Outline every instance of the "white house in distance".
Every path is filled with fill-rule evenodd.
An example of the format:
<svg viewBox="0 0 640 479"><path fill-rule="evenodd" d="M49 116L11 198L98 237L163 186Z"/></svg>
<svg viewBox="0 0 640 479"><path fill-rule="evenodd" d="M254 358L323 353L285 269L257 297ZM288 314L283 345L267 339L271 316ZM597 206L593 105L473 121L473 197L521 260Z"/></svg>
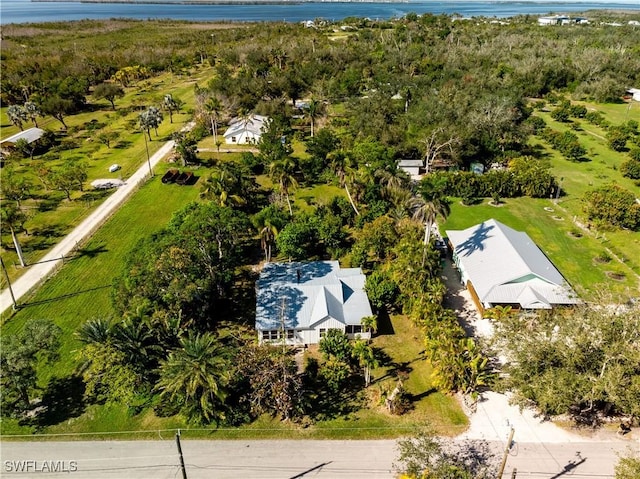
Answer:
<svg viewBox="0 0 640 479"><path fill-rule="evenodd" d="M231 121L228 128L223 135L225 139L225 144L255 144L260 140L263 128L270 118L260 115L253 115L246 118L236 118Z"/></svg>
<svg viewBox="0 0 640 479"><path fill-rule="evenodd" d="M463 230L450 230L446 231L453 254L454 261L460 273L462 282L468 289L480 312L498 305L527 310L550 309L556 306L579 304L580 300L562 275L526 233L517 231L493 219Z"/></svg>
<svg viewBox="0 0 640 479"><path fill-rule="evenodd" d="M360 268L340 268L338 261L317 261L312 262L266 263L257 282L256 313L256 328L260 342L285 342L289 345L300 345L317 344L329 329L338 329L344 332L351 338L359 337L370 338L370 332L364 332L361 323L362 318L373 315L364 287L366 279Z"/></svg>

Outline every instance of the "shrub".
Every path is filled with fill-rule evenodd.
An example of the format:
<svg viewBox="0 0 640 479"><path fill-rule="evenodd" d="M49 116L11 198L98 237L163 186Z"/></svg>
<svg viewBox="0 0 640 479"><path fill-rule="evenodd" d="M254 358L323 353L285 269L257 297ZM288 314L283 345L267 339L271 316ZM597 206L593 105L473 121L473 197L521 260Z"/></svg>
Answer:
<svg viewBox="0 0 640 479"><path fill-rule="evenodd" d="M633 159L631 159L624 162L620 165L620 171L623 176L632 179L640 179L640 161Z"/></svg>

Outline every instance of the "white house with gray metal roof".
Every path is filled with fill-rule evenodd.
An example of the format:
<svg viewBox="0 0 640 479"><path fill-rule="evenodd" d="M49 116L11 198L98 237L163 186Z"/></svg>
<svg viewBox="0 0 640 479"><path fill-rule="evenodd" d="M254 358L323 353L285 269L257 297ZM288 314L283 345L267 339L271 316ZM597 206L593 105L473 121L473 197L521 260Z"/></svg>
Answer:
<svg viewBox="0 0 640 479"><path fill-rule="evenodd" d="M351 337L370 338L370 332L364 331L361 325L362 318L373 315L364 287L366 278L360 268L340 268L338 261L319 261L311 262L266 263L257 282L256 313L256 327L260 342L280 342L284 340L291 345L317 344L329 329L339 329Z"/></svg>
<svg viewBox="0 0 640 479"><path fill-rule="evenodd" d="M453 258L461 276L462 283L466 285L481 312L485 309L500 305L521 309L550 309L555 306L579 304L580 300L559 271L526 233L515 230L493 219L463 230L447 230L446 234L453 252Z"/></svg>
<svg viewBox="0 0 640 479"><path fill-rule="evenodd" d="M244 118L236 118L231 121L228 128L223 135L225 139L226 144L256 144L260 139L263 129L270 118L259 115L251 115L250 117Z"/></svg>

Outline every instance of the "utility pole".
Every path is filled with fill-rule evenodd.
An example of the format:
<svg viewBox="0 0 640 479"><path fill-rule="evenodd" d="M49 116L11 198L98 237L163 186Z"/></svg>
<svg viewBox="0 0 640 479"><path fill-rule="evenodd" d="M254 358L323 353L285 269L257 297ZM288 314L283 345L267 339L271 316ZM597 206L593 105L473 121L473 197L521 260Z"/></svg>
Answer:
<svg viewBox="0 0 640 479"><path fill-rule="evenodd" d="M510 432L501 463L496 479L501 479L506 465L508 454L511 448L511 446L515 431L516 430L512 427L510 431Z"/></svg>
<svg viewBox="0 0 640 479"><path fill-rule="evenodd" d="M8 289L12 300L13 306L12 306L14 311L18 310L18 305L16 301L10 280L9 276L2 258L0 258L0 264L4 273L8 285Z"/></svg>
<svg viewBox="0 0 640 479"><path fill-rule="evenodd" d="M180 463L182 474L183 479L187 479L187 476L181 447L180 438L180 429L176 434L176 442L179 455Z"/></svg>

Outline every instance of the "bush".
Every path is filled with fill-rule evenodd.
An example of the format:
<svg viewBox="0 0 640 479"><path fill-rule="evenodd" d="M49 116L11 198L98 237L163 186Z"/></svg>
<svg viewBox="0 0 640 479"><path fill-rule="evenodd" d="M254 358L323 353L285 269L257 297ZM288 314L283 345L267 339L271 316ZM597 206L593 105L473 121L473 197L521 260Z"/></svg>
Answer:
<svg viewBox="0 0 640 479"><path fill-rule="evenodd" d="M615 151L624 151L626 147L626 143L629 138L629 135L625 128L621 126L609 128L606 136L609 148Z"/></svg>
<svg viewBox="0 0 640 479"><path fill-rule="evenodd" d="M633 159L631 159L624 162L620 165L620 171L623 176L632 179L636 179L634 180L640 179L640 161Z"/></svg>
<svg viewBox="0 0 640 479"><path fill-rule="evenodd" d="M612 226L626 228L633 230L640 230L640 204L636 203L634 194L627 190L614 184L610 184L594 190L587 192L584 197L584 210L589 220L593 220L607 226Z"/></svg>

